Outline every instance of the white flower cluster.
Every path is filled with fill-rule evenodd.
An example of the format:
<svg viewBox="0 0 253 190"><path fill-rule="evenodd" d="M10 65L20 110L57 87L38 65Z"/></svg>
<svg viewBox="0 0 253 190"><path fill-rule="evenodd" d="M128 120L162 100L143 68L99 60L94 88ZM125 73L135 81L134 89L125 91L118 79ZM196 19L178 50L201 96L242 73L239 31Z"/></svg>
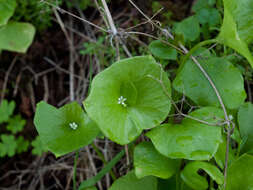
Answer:
<svg viewBox="0 0 253 190"><path fill-rule="evenodd" d="M71 122L73 123L69 123L70 128L73 128L71 129L76 130L78 126L75 122Z"/></svg>
<svg viewBox="0 0 253 190"><path fill-rule="evenodd" d="M122 96L121 95L118 99L118 104L120 104L125 107L127 106L125 102L127 99Z"/></svg>

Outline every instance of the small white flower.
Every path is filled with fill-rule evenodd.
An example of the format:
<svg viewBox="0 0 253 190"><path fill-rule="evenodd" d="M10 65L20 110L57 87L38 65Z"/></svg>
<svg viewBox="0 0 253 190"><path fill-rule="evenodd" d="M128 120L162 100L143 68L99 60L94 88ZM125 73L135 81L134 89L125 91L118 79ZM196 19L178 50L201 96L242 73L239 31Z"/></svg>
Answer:
<svg viewBox="0 0 253 190"><path fill-rule="evenodd" d="M127 99L122 96L121 95L118 99L118 104L120 104L125 107L127 106L125 102Z"/></svg>
<svg viewBox="0 0 253 190"><path fill-rule="evenodd" d="M229 120L233 120L233 116L231 115L227 116L229 117Z"/></svg>
<svg viewBox="0 0 253 190"><path fill-rule="evenodd" d="M78 126L75 122L71 122L73 123L69 123L70 128L73 128L71 129L76 130Z"/></svg>

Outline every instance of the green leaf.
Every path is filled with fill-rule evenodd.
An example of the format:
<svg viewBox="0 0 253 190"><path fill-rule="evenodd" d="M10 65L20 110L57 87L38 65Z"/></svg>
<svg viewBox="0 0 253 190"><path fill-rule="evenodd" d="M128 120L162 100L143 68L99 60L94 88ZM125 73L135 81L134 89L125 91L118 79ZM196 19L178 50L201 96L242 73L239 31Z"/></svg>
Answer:
<svg viewBox="0 0 253 190"><path fill-rule="evenodd" d="M94 122L90 120L81 107L78 103L74 102L66 105L59 109L56 108L44 102L37 103L37 109L35 115L34 122L39 135L42 142L50 151L54 153L57 157L68 153L78 149L91 143L98 134L99 130Z"/></svg>
<svg viewBox="0 0 253 190"><path fill-rule="evenodd" d="M100 73L95 77L92 83L91 92L88 98L83 103L88 114L98 125L105 136L120 144L127 144L140 135L143 129L148 129L159 125L167 116L171 107L170 99L166 94L160 84L154 78L160 81L160 76L164 84L168 94L171 94L170 82L166 76L166 74L151 56L143 56L139 57L134 57L129 59L125 59L113 64L113 65Z"/></svg>
<svg viewBox="0 0 253 190"><path fill-rule="evenodd" d="M23 136L19 136L16 141L17 143L17 151L16 149L17 153L27 152L26 151L28 150L29 146L29 141L25 140L24 140Z"/></svg>
<svg viewBox="0 0 253 190"><path fill-rule="evenodd" d="M246 154L244 154L237 160L228 168L227 185L227 186L226 190L236 190L240 189L245 190L252 190L253 188L253 156Z"/></svg>
<svg viewBox="0 0 253 190"><path fill-rule="evenodd" d="M220 126L212 126L205 124L199 122L188 118L184 118L181 124L165 124L148 132L147 135L151 140L158 151L162 154L168 157L173 158L182 158L192 160L210 160L214 155L218 149L219 145L222 141L221 128ZM221 109L210 107L205 107L191 113L190 116L214 124L223 120L223 113Z"/></svg>
<svg viewBox="0 0 253 190"><path fill-rule="evenodd" d="M0 0L0 27L3 25L7 24L7 23L9 19L14 13L16 6L16 0Z"/></svg>
<svg viewBox="0 0 253 190"><path fill-rule="evenodd" d="M223 101L226 107L230 109L237 109L244 101L246 97L246 93L244 89L244 81L242 76L239 70L230 63L227 59L223 58L218 58L214 57L204 61L200 60L199 62L211 78L220 94ZM192 100L198 105L205 106L220 106L218 99L214 91L209 82L193 61L189 60L185 64L181 66L177 75L177 76L173 82L173 87L179 92L183 93Z"/></svg>
<svg viewBox="0 0 253 190"><path fill-rule="evenodd" d="M39 136L37 136L32 142L31 144L33 148L32 150L32 154L40 156L45 152L47 151L46 147L43 145Z"/></svg>
<svg viewBox="0 0 253 190"><path fill-rule="evenodd" d="M154 40L156 41L152 41L149 45L149 48L152 54L156 57L160 59L171 60L177 60L177 53L176 49L175 49L171 47L170 47L162 42L158 40Z"/></svg>
<svg viewBox="0 0 253 190"><path fill-rule="evenodd" d="M175 173L179 166L180 162L180 160L170 159L160 154L154 147L151 142L143 142L141 143L135 147L134 154L134 159L135 173L138 178L140 178L151 175L154 176L161 178L166 179L170 177Z"/></svg>
<svg viewBox="0 0 253 190"><path fill-rule="evenodd" d="M22 119L20 115L18 115L14 116L15 117L9 119L8 124L6 128L10 131L13 133L11 134L16 134L18 132L22 131L26 123L27 122L23 119Z"/></svg>
<svg viewBox="0 0 253 190"><path fill-rule="evenodd" d="M253 42L253 2L252 0L223 0L224 4L224 14L223 25L222 25L220 33L217 38L219 42L224 44L234 49L245 57L246 57L249 62L253 68L253 57L251 52L249 51L248 46L251 42Z"/></svg>
<svg viewBox="0 0 253 190"><path fill-rule="evenodd" d="M200 28L199 23L197 18L193 16L192 16L190 17L189 17L180 22L175 24L175 33L178 35L183 35L185 41L193 41L197 39L200 35Z"/></svg>
<svg viewBox="0 0 253 190"><path fill-rule="evenodd" d="M110 190L148 190L157 190L157 179L154 177L150 176L139 179L135 176L134 171L130 171L124 176L116 180L109 189Z"/></svg>
<svg viewBox="0 0 253 190"><path fill-rule="evenodd" d="M202 9L197 12L196 15L201 25L202 24L208 24L210 26L215 26L220 23L221 18L220 14L218 10L214 8L204 8L206 9Z"/></svg>
<svg viewBox="0 0 253 190"><path fill-rule="evenodd" d="M15 155L16 147L17 149L17 144L14 136L12 135L1 135L0 137L2 141L2 143L0 143L0 157L3 157L7 155L10 157L14 156Z"/></svg>
<svg viewBox="0 0 253 190"><path fill-rule="evenodd" d="M94 185L106 175L117 163L117 161L118 163L123 156L124 156L125 152L123 149L122 151L117 154L101 171L95 176L82 182L79 187L78 190L82 190L86 188L90 187Z"/></svg>
<svg viewBox="0 0 253 190"><path fill-rule="evenodd" d="M35 29L32 25L28 23L14 22L7 22L9 23L5 25L0 28L0 49L5 50L17 52L21 53L25 53L32 42L35 34Z"/></svg>
<svg viewBox="0 0 253 190"><path fill-rule="evenodd" d="M15 102L13 101L12 100L9 104L7 100L3 100L0 105L0 124L4 122L7 122L12 114L13 114L13 112L15 108Z"/></svg>
<svg viewBox="0 0 253 190"><path fill-rule="evenodd" d="M193 161L195 162L191 162L186 165L181 173L181 177L187 185L193 189L204 190L206 190L208 187L208 183L206 178L198 174L198 172L200 169L205 171L210 177L220 185L223 184L223 175L221 171L216 167L209 163L205 162L197 161Z"/></svg>
<svg viewBox="0 0 253 190"><path fill-rule="evenodd" d="M253 150L253 125L252 127L253 121L253 104L252 104L248 102L248 103L243 104L240 108L238 114L238 118L239 128L242 139L246 139L246 141L242 149L243 152L247 152L248 151Z"/></svg>

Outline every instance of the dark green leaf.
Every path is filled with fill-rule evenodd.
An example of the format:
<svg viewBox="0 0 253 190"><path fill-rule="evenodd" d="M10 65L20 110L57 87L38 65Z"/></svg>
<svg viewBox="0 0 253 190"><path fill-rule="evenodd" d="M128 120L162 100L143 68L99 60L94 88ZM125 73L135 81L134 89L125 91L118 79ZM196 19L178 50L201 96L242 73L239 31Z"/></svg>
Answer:
<svg viewBox="0 0 253 190"><path fill-rule="evenodd" d="M8 124L6 128L14 134L16 134L18 132L22 131L26 123L27 122L23 119L22 119L20 115L18 115L14 116L15 117L9 119Z"/></svg>
<svg viewBox="0 0 253 190"><path fill-rule="evenodd" d="M242 76L239 70L231 63L224 58L218 58L214 57L203 61L200 60L200 63L205 70L211 78L220 94L223 101L226 107L230 109L237 109L245 101L246 95L244 88L244 81ZM220 106L217 96L214 91L209 82L193 61L190 60L180 67L179 72L177 76L173 82L173 87L178 91L184 94L191 99L198 105L207 106Z"/></svg>
<svg viewBox="0 0 253 190"><path fill-rule="evenodd" d="M139 179L135 176L134 171L131 171L124 176L116 180L109 189L110 190L148 190L157 190L157 179L154 177L150 176Z"/></svg>
<svg viewBox="0 0 253 190"><path fill-rule="evenodd" d="M19 136L16 141L17 143L17 151L15 152L19 153L26 152L28 150L29 146L29 141L25 140L24 140L23 136Z"/></svg>
<svg viewBox="0 0 253 190"><path fill-rule="evenodd" d="M151 175L154 176L165 179L170 177L175 173L179 166L180 162L180 160L172 159L170 159L164 156L158 152L157 151L154 147L151 142L142 142L137 146L135 147L134 154L134 159L135 173L138 178L140 178Z"/></svg>
<svg viewBox="0 0 253 190"><path fill-rule="evenodd" d="M16 0L0 0L0 28L3 25L7 24L7 23L9 19L14 13L16 6Z"/></svg>
<svg viewBox="0 0 253 190"><path fill-rule="evenodd" d="M140 57L134 57L129 59L125 59L113 64L113 65L100 73L95 77L92 83L91 93L84 103L85 108L88 114L98 125L105 136L120 144L127 144L140 135L143 129L148 129L159 125L168 115L171 106L170 99L166 94L160 84L154 78L160 81L160 76L169 95L171 93L170 84L166 74L151 56L142 56Z"/></svg>
<svg viewBox="0 0 253 190"><path fill-rule="evenodd" d="M13 101L12 100L9 104L7 100L3 100L0 105L0 124L4 122L7 122L12 114L13 114L13 112L15 108L15 102Z"/></svg>
<svg viewBox="0 0 253 190"><path fill-rule="evenodd" d="M162 42L158 40L154 41L153 41L149 44L149 48L152 54L156 57L160 59L171 60L176 60L177 58L177 53L176 49L175 49L171 47L170 47Z"/></svg>
<svg viewBox="0 0 253 190"><path fill-rule="evenodd" d="M33 148L32 150L32 154L40 156L45 152L48 150L46 149L45 145L43 145L39 136L37 136L32 142L31 144Z"/></svg>
<svg viewBox="0 0 253 190"><path fill-rule="evenodd" d="M90 120L81 107L78 103L74 102L66 105L59 109L56 108L44 102L37 103L37 109L35 115L34 122L39 135L42 142L47 148L57 156L63 155L78 149L91 143L98 134L99 130L94 122Z"/></svg>
<svg viewBox="0 0 253 190"><path fill-rule="evenodd" d="M220 143L222 142L221 127L217 126L210 126L188 118L185 118L181 124L165 124L148 132L146 136L150 137L156 149L162 154L168 157L173 158L182 158L192 160L210 160L214 155L218 149ZM217 123L222 121L223 117L223 113L221 109L210 107L206 107L201 109L200 109L193 112L189 115L195 118L206 121L213 124Z"/></svg>
<svg viewBox="0 0 253 190"><path fill-rule="evenodd" d="M3 157L7 155L10 157L14 156L15 155L16 147L17 149L17 144L14 136L12 135L1 135L0 138L2 140L2 144L0 141L0 157Z"/></svg>

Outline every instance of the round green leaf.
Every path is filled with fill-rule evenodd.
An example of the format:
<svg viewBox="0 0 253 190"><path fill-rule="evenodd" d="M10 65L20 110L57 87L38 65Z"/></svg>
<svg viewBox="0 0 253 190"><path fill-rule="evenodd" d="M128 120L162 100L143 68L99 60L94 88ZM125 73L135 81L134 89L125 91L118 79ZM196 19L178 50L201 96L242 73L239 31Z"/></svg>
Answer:
<svg viewBox="0 0 253 190"><path fill-rule="evenodd" d="M0 28L0 49L5 50L18 52L23 53L25 53L32 42L35 34L35 29L32 25L28 23L14 22L7 22L9 23L5 25Z"/></svg>
<svg viewBox="0 0 253 190"><path fill-rule="evenodd" d="M168 157L173 158L182 158L192 160L209 160L213 157L222 141L221 127L217 126L210 126L188 118L185 118L181 124L165 124L148 132L147 135L151 140L158 151L162 154ZM195 111L190 114L192 117L206 121L213 124L222 121L223 117L223 113L221 109L210 107L206 107Z"/></svg>
<svg viewBox="0 0 253 190"><path fill-rule="evenodd" d="M0 0L0 28L3 25L7 24L7 23L9 19L14 13L16 6L16 0Z"/></svg>
<svg viewBox="0 0 253 190"><path fill-rule="evenodd" d="M66 105L59 109L56 108L44 102L37 103L37 107L34 120L35 125L40 137L40 139L45 146L52 152L57 156L60 156L78 149L91 143L94 138L99 134L99 130L93 121L92 122L84 112L78 103L74 102Z"/></svg>
<svg viewBox="0 0 253 190"><path fill-rule="evenodd" d="M92 83L91 92L88 98L83 103L88 114L98 125L105 136L120 144L127 144L140 135L143 129L148 129L159 125L168 115L171 106L169 98L160 84L157 80L162 80L169 95L171 93L170 82L166 75L166 74L150 55L121 60L110 67L98 74L94 79Z"/></svg>
<svg viewBox="0 0 253 190"><path fill-rule="evenodd" d="M228 168L227 185L227 186L226 190L240 190L238 189L247 190L252 190L253 188L253 156L245 154L244 154L237 160Z"/></svg>
<svg viewBox="0 0 253 190"><path fill-rule="evenodd" d="M158 57L159 59L172 60L176 60L177 58L177 53L176 49L175 49L171 47L170 47L162 42L158 40L154 40L156 41L152 41L149 45L149 48L152 53L155 57Z"/></svg>
<svg viewBox="0 0 253 190"><path fill-rule="evenodd" d="M160 154L154 147L151 142L143 142L141 143L135 147L134 154L134 159L135 173L138 178L142 178L142 177L151 175L154 176L161 178L166 179L170 177L175 173L179 166L180 160L170 159Z"/></svg>
<svg viewBox="0 0 253 190"><path fill-rule="evenodd" d="M150 176L139 179L135 176L134 171L130 171L124 176L116 180L109 189L110 190L148 190L157 190L157 179L154 177Z"/></svg>
<svg viewBox="0 0 253 190"><path fill-rule="evenodd" d="M179 35L183 35L185 41L193 41L197 39L200 35L200 26L197 18L193 16L191 16L178 23L176 23L175 28L175 33Z"/></svg>
<svg viewBox="0 0 253 190"><path fill-rule="evenodd" d="M224 58L218 58L214 57L203 61L199 60L202 66L211 78L219 92L224 103L227 108L231 109L235 109L239 107L245 101L246 95L244 88L244 81L242 76L239 70L235 67L229 61ZM184 94L191 99L198 105L205 106L220 106L218 99L214 91L209 82L198 68L193 61L190 60L180 67L179 72L177 76L173 82L173 87L178 91Z"/></svg>
<svg viewBox="0 0 253 190"><path fill-rule="evenodd" d="M222 43L234 49L245 57L246 57L249 62L253 68L253 58L252 54L249 50L247 45L253 41L253 1L251 0L223 0L224 4L224 15L223 24L221 28L220 33L217 39Z"/></svg>
<svg viewBox="0 0 253 190"><path fill-rule="evenodd" d="M206 190L208 187L208 183L205 177L199 175L198 172L201 169L205 171L210 177L220 185L223 184L223 175L221 171L216 167L209 163L199 161L195 161L188 164L187 164L181 173L181 177L187 185L193 189L204 190Z"/></svg>
<svg viewBox="0 0 253 190"><path fill-rule="evenodd" d="M253 104L252 104L248 102L241 106L238 113L238 118L239 128L242 139L246 139L246 141L242 149L244 150L242 151L248 151L253 150L253 113Z"/></svg>

